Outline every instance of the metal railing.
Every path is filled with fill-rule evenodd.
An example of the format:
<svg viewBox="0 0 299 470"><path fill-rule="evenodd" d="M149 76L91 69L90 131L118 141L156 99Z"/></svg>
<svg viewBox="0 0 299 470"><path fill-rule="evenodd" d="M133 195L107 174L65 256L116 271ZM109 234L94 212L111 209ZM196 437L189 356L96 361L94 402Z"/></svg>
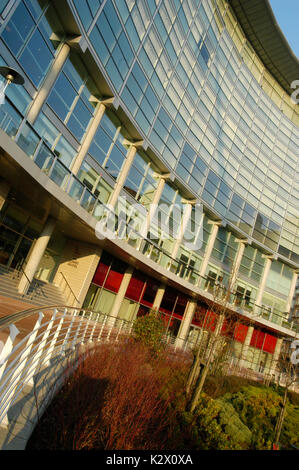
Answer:
<svg viewBox="0 0 299 470"><path fill-rule="evenodd" d="M124 336L128 336L131 332L133 323L101 313L70 307L60 307L53 306L42 309L31 309L5 317L0 320L0 333L2 338L6 335L5 341L0 341L0 426L5 427L9 425L8 412L27 385L34 386L36 377L41 371L50 366L55 359L60 359L77 352L80 345L88 349L93 347L99 342L110 342L117 343ZM29 318L31 326L27 334L24 333L24 326L21 322Z"/></svg>
<svg viewBox="0 0 299 470"><path fill-rule="evenodd" d="M64 297L66 302L68 305L72 305L76 307L80 307L80 302L78 298L76 296L67 279L65 275L60 271L59 270L60 279L55 282L55 285L57 285L61 291Z"/></svg>

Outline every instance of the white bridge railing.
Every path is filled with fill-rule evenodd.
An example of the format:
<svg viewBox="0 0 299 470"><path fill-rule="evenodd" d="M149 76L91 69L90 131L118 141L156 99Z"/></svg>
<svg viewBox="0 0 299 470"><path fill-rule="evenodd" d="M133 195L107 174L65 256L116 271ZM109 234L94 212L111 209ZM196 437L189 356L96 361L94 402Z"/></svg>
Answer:
<svg viewBox="0 0 299 470"><path fill-rule="evenodd" d="M55 362L61 365L60 375L63 374L63 359L68 358L74 362L80 346L91 348L95 346L97 342L118 342L121 337L130 335L133 323L103 314L72 307L47 307L42 311L38 309L33 309L5 317L0 320L0 427L9 427L8 412L21 395L26 386L35 387L35 377L43 370L51 368L51 363ZM44 397L48 391L44 390ZM65 362L69 367L69 362Z"/></svg>

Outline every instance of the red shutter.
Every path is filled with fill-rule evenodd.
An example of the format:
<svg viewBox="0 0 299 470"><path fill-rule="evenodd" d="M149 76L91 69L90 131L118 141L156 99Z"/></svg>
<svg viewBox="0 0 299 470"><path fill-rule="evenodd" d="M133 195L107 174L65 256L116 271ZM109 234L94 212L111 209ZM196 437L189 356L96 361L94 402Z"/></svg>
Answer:
<svg viewBox="0 0 299 470"><path fill-rule="evenodd" d="M247 335L248 330L248 326L241 324L237 324L235 328L234 335L234 339L239 342L244 343L245 340Z"/></svg>
<svg viewBox="0 0 299 470"><path fill-rule="evenodd" d="M250 346L252 346L258 349L260 349L262 348L265 336L265 333L259 330L254 330L252 336L250 344Z"/></svg>
<svg viewBox="0 0 299 470"><path fill-rule="evenodd" d="M265 340L264 342L263 351L273 354L275 350L277 339L277 338L269 334L266 334Z"/></svg>

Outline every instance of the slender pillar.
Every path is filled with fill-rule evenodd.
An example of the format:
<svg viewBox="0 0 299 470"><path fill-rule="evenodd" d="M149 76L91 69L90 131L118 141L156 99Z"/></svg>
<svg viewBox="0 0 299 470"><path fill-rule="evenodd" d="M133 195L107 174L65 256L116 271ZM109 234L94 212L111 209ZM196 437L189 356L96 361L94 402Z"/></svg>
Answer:
<svg viewBox="0 0 299 470"><path fill-rule="evenodd" d="M152 309L158 311L164 295L166 287L166 285L162 284L161 284L156 293L156 295L153 304Z"/></svg>
<svg viewBox="0 0 299 470"><path fill-rule="evenodd" d="M129 150L123 167L121 171L113 192L110 199L108 203L109 206L115 207L116 204L120 193L123 187L132 164L138 148L139 147L143 145L143 141L139 141L132 144L130 150Z"/></svg>
<svg viewBox="0 0 299 470"><path fill-rule="evenodd" d="M270 371L270 375L274 375L277 367L277 365L279 358L283 341L283 338L278 338L276 344L271 365Z"/></svg>
<svg viewBox="0 0 299 470"><path fill-rule="evenodd" d="M207 244L206 250L200 272L200 276L205 276L207 267L209 262L210 258L214 245L218 232L221 222L208 221L213 225L213 226L209 240Z"/></svg>
<svg viewBox="0 0 299 470"><path fill-rule="evenodd" d="M4 180L1 180L0 183L0 211L1 211L5 203L9 193L10 187L9 183Z"/></svg>
<svg viewBox="0 0 299 470"><path fill-rule="evenodd" d="M286 305L286 312L289 313L292 306L292 304L295 292L298 275L298 271L294 271L290 289L287 302Z"/></svg>
<svg viewBox="0 0 299 470"><path fill-rule="evenodd" d="M184 314L176 340L176 346L179 347L183 347L184 344L187 338L188 333L193 317L195 311L197 306L197 301L195 300L190 300L185 310Z"/></svg>
<svg viewBox="0 0 299 470"><path fill-rule="evenodd" d="M70 52L70 44L64 43L61 48L56 57L53 64L49 70L41 87L32 103L27 116L27 120L32 124L34 123L43 105L47 99L56 80L68 57Z"/></svg>
<svg viewBox="0 0 299 470"><path fill-rule="evenodd" d="M25 269L18 286L18 292L22 293L26 293L32 281L40 263L52 234L53 233L56 221L51 217L49 217L38 239L37 239L33 248L26 263Z"/></svg>
<svg viewBox="0 0 299 470"><path fill-rule="evenodd" d="M231 289L233 292L234 287L238 274L241 262L244 252L246 244L246 241L244 240L236 240L239 242L239 246L236 257L233 267L233 271L231 275Z"/></svg>
<svg viewBox="0 0 299 470"><path fill-rule="evenodd" d="M137 244L136 249L139 250L144 238L147 238L147 235L156 212L156 209L159 203L165 184L167 180L173 178L171 173L166 174L155 174L154 177L159 179L158 185L154 194L153 200L150 204L149 210L148 210L145 223L140 233L141 237Z"/></svg>
<svg viewBox="0 0 299 470"><path fill-rule="evenodd" d="M268 277L269 272L272 264L272 260L273 258L269 256L267 256L262 277L256 299L255 300L255 305L256 303L254 310L256 313L258 310L258 306L261 306L262 302L262 299L264 291Z"/></svg>
<svg viewBox="0 0 299 470"><path fill-rule="evenodd" d="M247 354L248 350L251 340L253 334L254 328L253 326L249 326L247 333L242 349L238 364L240 367L244 367L246 363Z"/></svg>
<svg viewBox="0 0 299 470"><path fill-rule="evenodd" d="M117 317L123 301L130 281L133 273L134 269L132 266L128 266L125 272L118 292L115 299L110 313L108 314L112 317L118 318ZM112 323L114 324L114 322L112 319Z"/></svg>
<svg viewBox="0 0 299 470"><path fill-rule="evenodd" d="M80 149L76 157L72 166L72 173L77 174L87 153L93 139L103 117L105 113L107 106L113 102L114 98L109 98L99 101L99 106L90 126L85 136Z"/></svg>
<svg viewBox="0 0 299 470"><path fill-rule="evenodd" d="M171 256L175 259L184 237L184 234L190 218L191 217L192 207L197 201L198 200L193 200L191 201L183 201L184 204L186 204L181 221L178 235L174 245L173 250Z"/></svg>

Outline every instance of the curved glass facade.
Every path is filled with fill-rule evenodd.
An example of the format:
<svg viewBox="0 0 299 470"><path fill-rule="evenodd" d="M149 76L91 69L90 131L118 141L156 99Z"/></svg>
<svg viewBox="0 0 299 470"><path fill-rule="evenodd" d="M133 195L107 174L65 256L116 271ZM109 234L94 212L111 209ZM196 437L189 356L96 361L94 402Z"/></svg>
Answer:
<svg viewBox="0 0 299 470"><path fill-rule="evenodd" d="M233 41L226 26L225 17L228 13L218 8L215 1L142 1L134 2L122 0L117 2L108 1L98 2L97 8L85 1L72 2L79 17L91 49L96 55L112 88L123 104L131 119L156 153L194 195L198 196L222 218L237 226L246 234L264 245L297 263L299 259L298 190L295 176L298 171L298 127L281 110L275 94L271 99L261 84L259 73L257 77L243 58L250 48L243 38ZM242 53L238 51L238 42L245 42Z"/></svg>
<svg viewBox="0 0 299 470"><path fill-rule="evenodd" d="M128 205L138 204L147 215L151 204L159 196L161 223L156 226L154 240L143 240L141 244L128 236L129 244L191 285L204 287L207 291L219 275L226 281L234 263L240 254L237 293L247 306L258 298L260 304L280 312L286 312L294 271L299 265L298 159L299 115L298 107L268 72L246 39L228 4L222 0L64 0L61 11L58 3L45 0L10 0L0 3L0 65L8 64L18 69L26 79L24 87L9 87L6 101L0 110L0 126L50 178L94 217L100 218L99 204L109 204L115 195L126 195ZM195 252L176 239L182 220L173 208L182 208L187 201L198 200L204 205L203 245ZM263 283L263 296L258 295L267 263L265 255L273 258L267 278ZM172 236L165 239L166 224L171 227ZM194 228L197 222L192 208L190 214ZM215 232L213 222L220 220L222 224ZM246 240L244 251L240 252L240 240ZM112 94L117 104L108 102Z"/></svg>

